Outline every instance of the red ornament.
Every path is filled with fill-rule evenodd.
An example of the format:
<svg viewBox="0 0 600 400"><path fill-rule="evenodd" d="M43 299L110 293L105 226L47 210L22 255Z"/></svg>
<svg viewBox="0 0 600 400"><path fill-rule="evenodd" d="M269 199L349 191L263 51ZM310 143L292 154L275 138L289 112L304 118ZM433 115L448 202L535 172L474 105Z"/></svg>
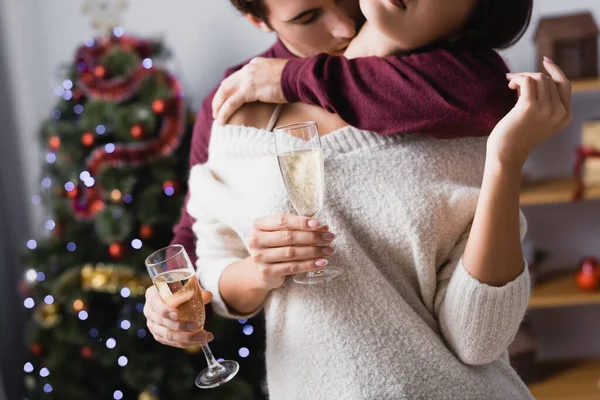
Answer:
<svg viewBox="0 0 600 400"><path fill-rule="evenodd" d="M82 135L81 139L82 143L85 147L89 147L93 146L95 140L94 135L90 132L86 132Z"/></svg>
<svg viewBox="0 0 600 400"><path fill-rule="evenodd" d="M83 346L81 349L80 353L82 358L87 359L89 359L88 360L93 358L93 352L90 346Z"/></svg>
<svg viewBox="0 0 600 400"><path fill-rule="evenodd" d="M600 285L600 262L596 259L592 257L588 257L583 259L580 263L579 270L576 276L577 285L580 290L587 291L591 291L597 289Z"/></svg>
<svg viewBox="0 0 600 400"><path fill-rule="evenodd" d="M139 235L140 234L141 239L149 239L153 237L154 235L154 228L151 226L153 225L145 224L140 227Z"/></svg>
<svg viewBox="0 0 600 400"><path fill-rule="evenodd" d="M73 199L77 197L79 193L79 189L76 185L71 191L66 191L66 196L71 199Z"/></svg>
<svg viewBox="0 0 600 400"><path fill-rule="evenodd" d="M109 247L109 253L113 259L120 259L124 256L125 250L125 245L122 243L112 243Z"/></svg>
<svg viewBox="0 0 600 400"><path fill-rule="evenodd" d="M163 189L166 193L169 189L170 188L172 188L173 192L170 195L176 194L177 193L179 189L179 185L178 183L171 180L165 180L167 181L163 182Z"/></svg>
<svg viewBox="0 0 600 400"><path fill-rule="evenodd" d="M154 100L152 104L152 109L154 113L158 114L162 114L165 110L165 104L164 100L160 99L156 99L158 100Z"/></svg>
<svg viewBox="0 0 600 400"><path fill-rule="evenodd" d="M104 78L106 74L106 69L104 66L100 65L99 65L94 68L94 75L98 78Z"/></svg>
<svg viewBox="0 0 600 400"><path fill-rule="evenodd" d="M83 91L79 89L75 89L74 88L72 97L75 102L80 102L82 99L84 95Z"/></svg>
<svg viewBox="0 0 600 400"><path fill-rule="evenodd" d="M131 132L131 136L135 139L141 139L144 134L144 130L142 125L138 124L132 126L130 132Z"/></svg>
<svg viewBox="0 0 600 400"><path fill-rule="evenodd" d="M38 343L33 343L30 347L30 352L35 356L40 356L42 352L42 346Z"/></svg>
<svg viewBox="0 0 600 400"><path fill-rule="evenodd" d="M94 80L94 76L90 72L86 72L82 74L81 78L83 83L87 85L90 85Z"/></svg>
<svg viewBox="0 0 600 400"><path fill-rule="evenodd" d="M60 148L61 139L57 136L51 136L49 140L49 146L51 150L56 151Z"/></svg>

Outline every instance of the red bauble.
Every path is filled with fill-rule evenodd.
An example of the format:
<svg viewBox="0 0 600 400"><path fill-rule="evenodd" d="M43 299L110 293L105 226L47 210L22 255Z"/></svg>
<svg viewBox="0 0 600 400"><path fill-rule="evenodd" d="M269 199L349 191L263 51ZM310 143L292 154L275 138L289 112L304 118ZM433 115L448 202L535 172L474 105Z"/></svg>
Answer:
<svg viewBox="0 0 600 400"><path fill-rule="evenodd" d="M79 193L79 189L78 187L74 187L74 189L70 191L66 191L66 196L71 199L73 199L77 197Z"/></svg>
<svg viewBox="0 0 600 400"><path fill-rule="evenodd" d="M61 140L60 139L58 136L51 136L49 140L49 148L54 151L57 151L60 147Z"/></svg>
<svg viewBox="0 0 600 400"><path fill-rule="evenodd" d="M90 73L90 72L86 72L82 74L81 78L83 82L87 85L91 84L93 82L94 78L93 74Z"/></svg>
<svg viewBox="0 0 600 400"><path fill-rule="evenodd" d="M93 357L93 352L90 346L83 346L81 349L80 353L82 358L87 359L92 359Z"/></svg>
<svg viewBox="0 0 600 400"><path fill-rule="evenodd" d="M30 352L35 356L40 356L42 352L42 346L38 343L33 343L30 347Z"/></svg>
<svg viewBox="0 0 600 400"><path fill-rule="evenodd" d="M122 243L112 243L109 247L109 253L113 259L122 259L125 253L125 245Z"/></svg>
<svg viewBox="0 0 600 400"><path fill-rule="evenodd" d="M82 144L86 147L92 147L95 141L94 135L90 132L84 132L81 138Z"/></svg>
<svg viewBox="0 0 600 400"><path fill-rule="evenodd" d="M74 89L73 91L73 95L72 97L75 102L80 102L82 99L84 95L83 91L79 89Z"/></svg>
<svg viewBox="0 0 600 400"><path fill-rule="evenodd" d="M166 191L169 187L173 189L173 194L177 193L179 189L179 185L178 183L171 180L167 180L163 182L163 190Z"/></svg>
<svg viewBox="0 0 600 400"><path fill-rule="evenodd" d="M106 69L104 66L100 65L99 65L94 68L94 75L98 78L104 78L106 74Z"/></svg>
<svg viewBox="0 0 600 400"><path fill-rule="evenodd" d="M577 285L580 290L589 291L597 289L600 285L600 264L597 259L591 257L587 257L580 262L579 269L577 273L576 278Z"/></svg>
<svg viewBox="0 0 600 400"><path fill-rule="evenodd" d="M158 114L162 114L165 110L165 101L161 99L156 99L158 100L154 100L152 104L152 109L154 113Z"/></svg>
<svg viewBox="0 0 600 400"><path fill-rule="evenodd" d="M138 124L132 126L130 131L131 135L134 139L138 139L142 138L144 134L144 130L142 125Z"/></svg>
<svg viewBox="0 0 600 400"><path fill-rule="evenodd" d="M149 239L153 237L154 235L154 230L153 226L148 224L143 224L140 228L139 234L142 239Z"/></svg>

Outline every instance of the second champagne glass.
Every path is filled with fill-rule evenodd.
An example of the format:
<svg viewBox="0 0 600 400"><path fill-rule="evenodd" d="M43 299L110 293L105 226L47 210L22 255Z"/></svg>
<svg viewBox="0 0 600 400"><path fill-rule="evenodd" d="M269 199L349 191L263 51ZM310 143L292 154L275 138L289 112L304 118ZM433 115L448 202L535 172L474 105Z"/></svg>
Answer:
<svg viewBox="0 0 600 400"><path fill-rule="evenodd" d="M181 320L194 322L198 324L199 329L203 329L205 318L205 310L200 287L192 264L183 246L179 245L171 245L155 252L148 256L145 262L149 273L163 301L177 309ZM207 343L206 344L201 346L209 366L197 376L195 383L200 388L208 389L220 386L232 379L237 373L239 369L238 363L234 361L224 361L220 363L216 361Z"/></svg>
<svg viewBox="0 0 600 400"><path fill-rule="evenodd" d="M284 125L273 129L277 155L282 177L292 204L298 214L308 217L315 217L323 206L325 184L324 179L324 166L323 153L317 123L312 121ZM317 284L329 281L340 276L345 272L341 267L328 266L315 271L301 273L294 275L294 282L301 284Z"/></svg>

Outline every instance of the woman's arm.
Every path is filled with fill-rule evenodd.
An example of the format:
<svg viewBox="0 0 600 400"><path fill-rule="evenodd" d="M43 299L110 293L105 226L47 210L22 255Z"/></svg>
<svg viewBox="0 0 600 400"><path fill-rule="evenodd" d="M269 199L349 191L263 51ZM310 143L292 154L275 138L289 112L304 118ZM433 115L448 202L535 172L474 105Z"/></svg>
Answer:
<svg viewBox="0 0 600 400"><path fill-rule="evenodd" d="M524 218L520 222L519 199L521 169L529 153L536 147L570 122L570 84L560 69L549 60L544 65L552 77L542 74L517 74L509 77L511 89L520 89L520 97L516 106L495 128L488 141L484 176L476 211L470 231L454 251L450 261L439 273L435 307L442 333L448 344L462 361L469 364L484 364L494 361L507 347L516 332L526 310L529 293L529 280L522 254L521 241L525 231Z"/></svg>

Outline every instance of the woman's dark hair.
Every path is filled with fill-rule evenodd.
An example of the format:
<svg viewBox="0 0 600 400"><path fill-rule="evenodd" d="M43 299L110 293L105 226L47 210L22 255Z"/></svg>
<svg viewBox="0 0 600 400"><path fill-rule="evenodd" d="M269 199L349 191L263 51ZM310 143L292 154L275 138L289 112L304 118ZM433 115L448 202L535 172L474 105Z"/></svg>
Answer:
<svg viewBox="0 0 600 400"><path fill-rule="evenodd" d="M230 0L234 7L244 14L249 14L261 19L268 24L267 18L268 12L266 5L264 4L264 0Z"/></svg>
<svg viewBox="0 0 600 400"><path fill-rule="evenodd" d="M533 5L533 0L479 0L473 12L461 31L461 36L458 41L470 45L484 46L489 48L500 49L509 47L516 43L524 34L530 23Z"/></svg>

